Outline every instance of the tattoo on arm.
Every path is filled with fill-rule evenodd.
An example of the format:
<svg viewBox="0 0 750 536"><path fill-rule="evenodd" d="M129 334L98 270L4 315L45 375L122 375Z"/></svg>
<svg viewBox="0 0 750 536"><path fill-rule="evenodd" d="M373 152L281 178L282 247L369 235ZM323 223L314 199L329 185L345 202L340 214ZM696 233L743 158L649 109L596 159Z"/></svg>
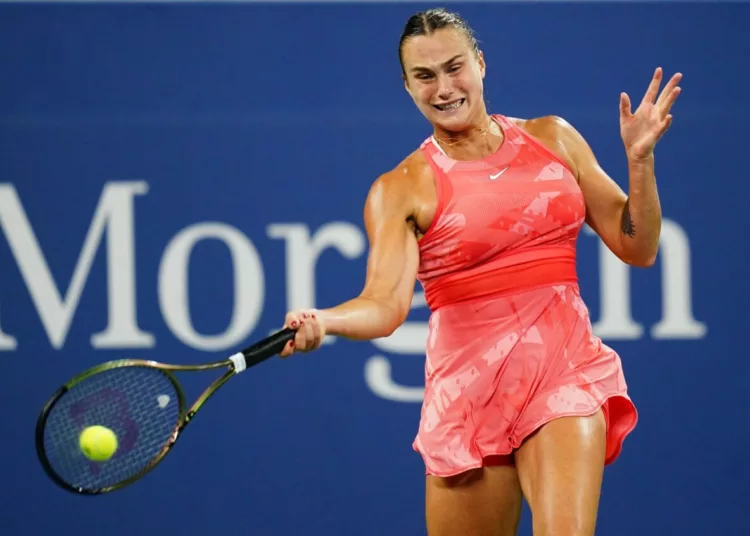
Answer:
<svg viewBox="0 0 750 536"><path fill-rule="evenodd" d="M635 226L632 220L632 217L629 210L629 198L625 203L622 216L621 223L621 229L624 234L630 237L635 237Z"/></svg>

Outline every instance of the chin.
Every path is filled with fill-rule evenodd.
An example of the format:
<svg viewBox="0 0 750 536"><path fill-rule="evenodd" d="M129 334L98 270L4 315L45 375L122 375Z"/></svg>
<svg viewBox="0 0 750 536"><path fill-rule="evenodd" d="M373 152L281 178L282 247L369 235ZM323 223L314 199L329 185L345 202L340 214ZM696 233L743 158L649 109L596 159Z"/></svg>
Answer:
<svg viewBox="0 0 750 536"><path fill-rule="evenodd" d="M461 108L455 111L447 112L442 112L437 110L430 106L427 116L430 122L435 126L446 131L459 132L470 128L472 124L472 114L467 104L464 104Z"/></svg>
<svg viewBox="0 0 750 536"><path fill-rule="evenodd" d="M468 129L471 127L472 123L469 116L463 117L435 117L432 121L434 125L444 130L452 132L460 132Z"/></svg>

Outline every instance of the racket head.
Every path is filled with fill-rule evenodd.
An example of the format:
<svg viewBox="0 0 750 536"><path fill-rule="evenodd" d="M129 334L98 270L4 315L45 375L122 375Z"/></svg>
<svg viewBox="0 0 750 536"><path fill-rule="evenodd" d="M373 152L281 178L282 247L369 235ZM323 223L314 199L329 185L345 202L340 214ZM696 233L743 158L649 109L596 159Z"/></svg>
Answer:
<svg viewBox="0 0 750 536"><path fill-rule="evenodd" d="M51 480L64 489L77 494L96 495L120 489L140 479L160 462L174 444L185 421L186 407L185 395L179 383L166 367L152 361L125 359L102 364L84 372L60 387L46 403L37 421L35 439L37 456L44 470ZM117 450L109 460L97 463L85 457L79 445L80 435L84 428L95 425L105 426L114 432L118 440Z"/></svg>

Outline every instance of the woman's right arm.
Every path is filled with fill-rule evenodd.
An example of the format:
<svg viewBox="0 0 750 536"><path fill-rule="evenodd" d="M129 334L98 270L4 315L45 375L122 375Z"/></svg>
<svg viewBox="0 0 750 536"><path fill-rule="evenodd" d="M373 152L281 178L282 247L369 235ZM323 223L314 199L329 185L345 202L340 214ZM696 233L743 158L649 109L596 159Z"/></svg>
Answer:
<svg viewBox="0 0 750 536"><path fill-rule="evenodd" d="M286 327L299 328L293 346L288 344L281 355L286 356L295 351L308 351L318 348L326 334L334 335L356 340L366 340L388 336L404 322L409 312L415 284L419 260L417 239L409 223L414 207L413 196L410 191L410 178L399 168L382 176L373 183L365 203L364 222L369 244L366 275L363 289L357 297L330 308L307 311L296 311L288 313L284 323Z"/></svg>

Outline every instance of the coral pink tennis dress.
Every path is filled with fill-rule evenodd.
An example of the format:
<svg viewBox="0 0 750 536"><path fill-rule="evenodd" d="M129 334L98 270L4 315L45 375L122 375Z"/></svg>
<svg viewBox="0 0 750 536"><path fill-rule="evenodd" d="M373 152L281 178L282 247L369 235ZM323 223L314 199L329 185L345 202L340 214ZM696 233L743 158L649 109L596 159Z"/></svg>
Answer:
<svg viewBox="0 0 750 536"><path fill-rule="evenodd" d="M448 158L431 136L420 146L433 171L437 188L437 210L432 224L420 241L420 263L418 275L431 311L425 369L425 393L419 429L412 447L423 457L428 475L448 476L488 464L487 457L509 457L537 429L556 417L593 414L602 407L607 423L606 464L612 463L620 453L624 439L637 424L637 410L628 395L619 355L593 334L588 310L579 293L576 268L576 241L585 218L584 197L570 168L535 139L501 115L493 115L506 136L498 151L483 160L459 161Z"/></svg>

